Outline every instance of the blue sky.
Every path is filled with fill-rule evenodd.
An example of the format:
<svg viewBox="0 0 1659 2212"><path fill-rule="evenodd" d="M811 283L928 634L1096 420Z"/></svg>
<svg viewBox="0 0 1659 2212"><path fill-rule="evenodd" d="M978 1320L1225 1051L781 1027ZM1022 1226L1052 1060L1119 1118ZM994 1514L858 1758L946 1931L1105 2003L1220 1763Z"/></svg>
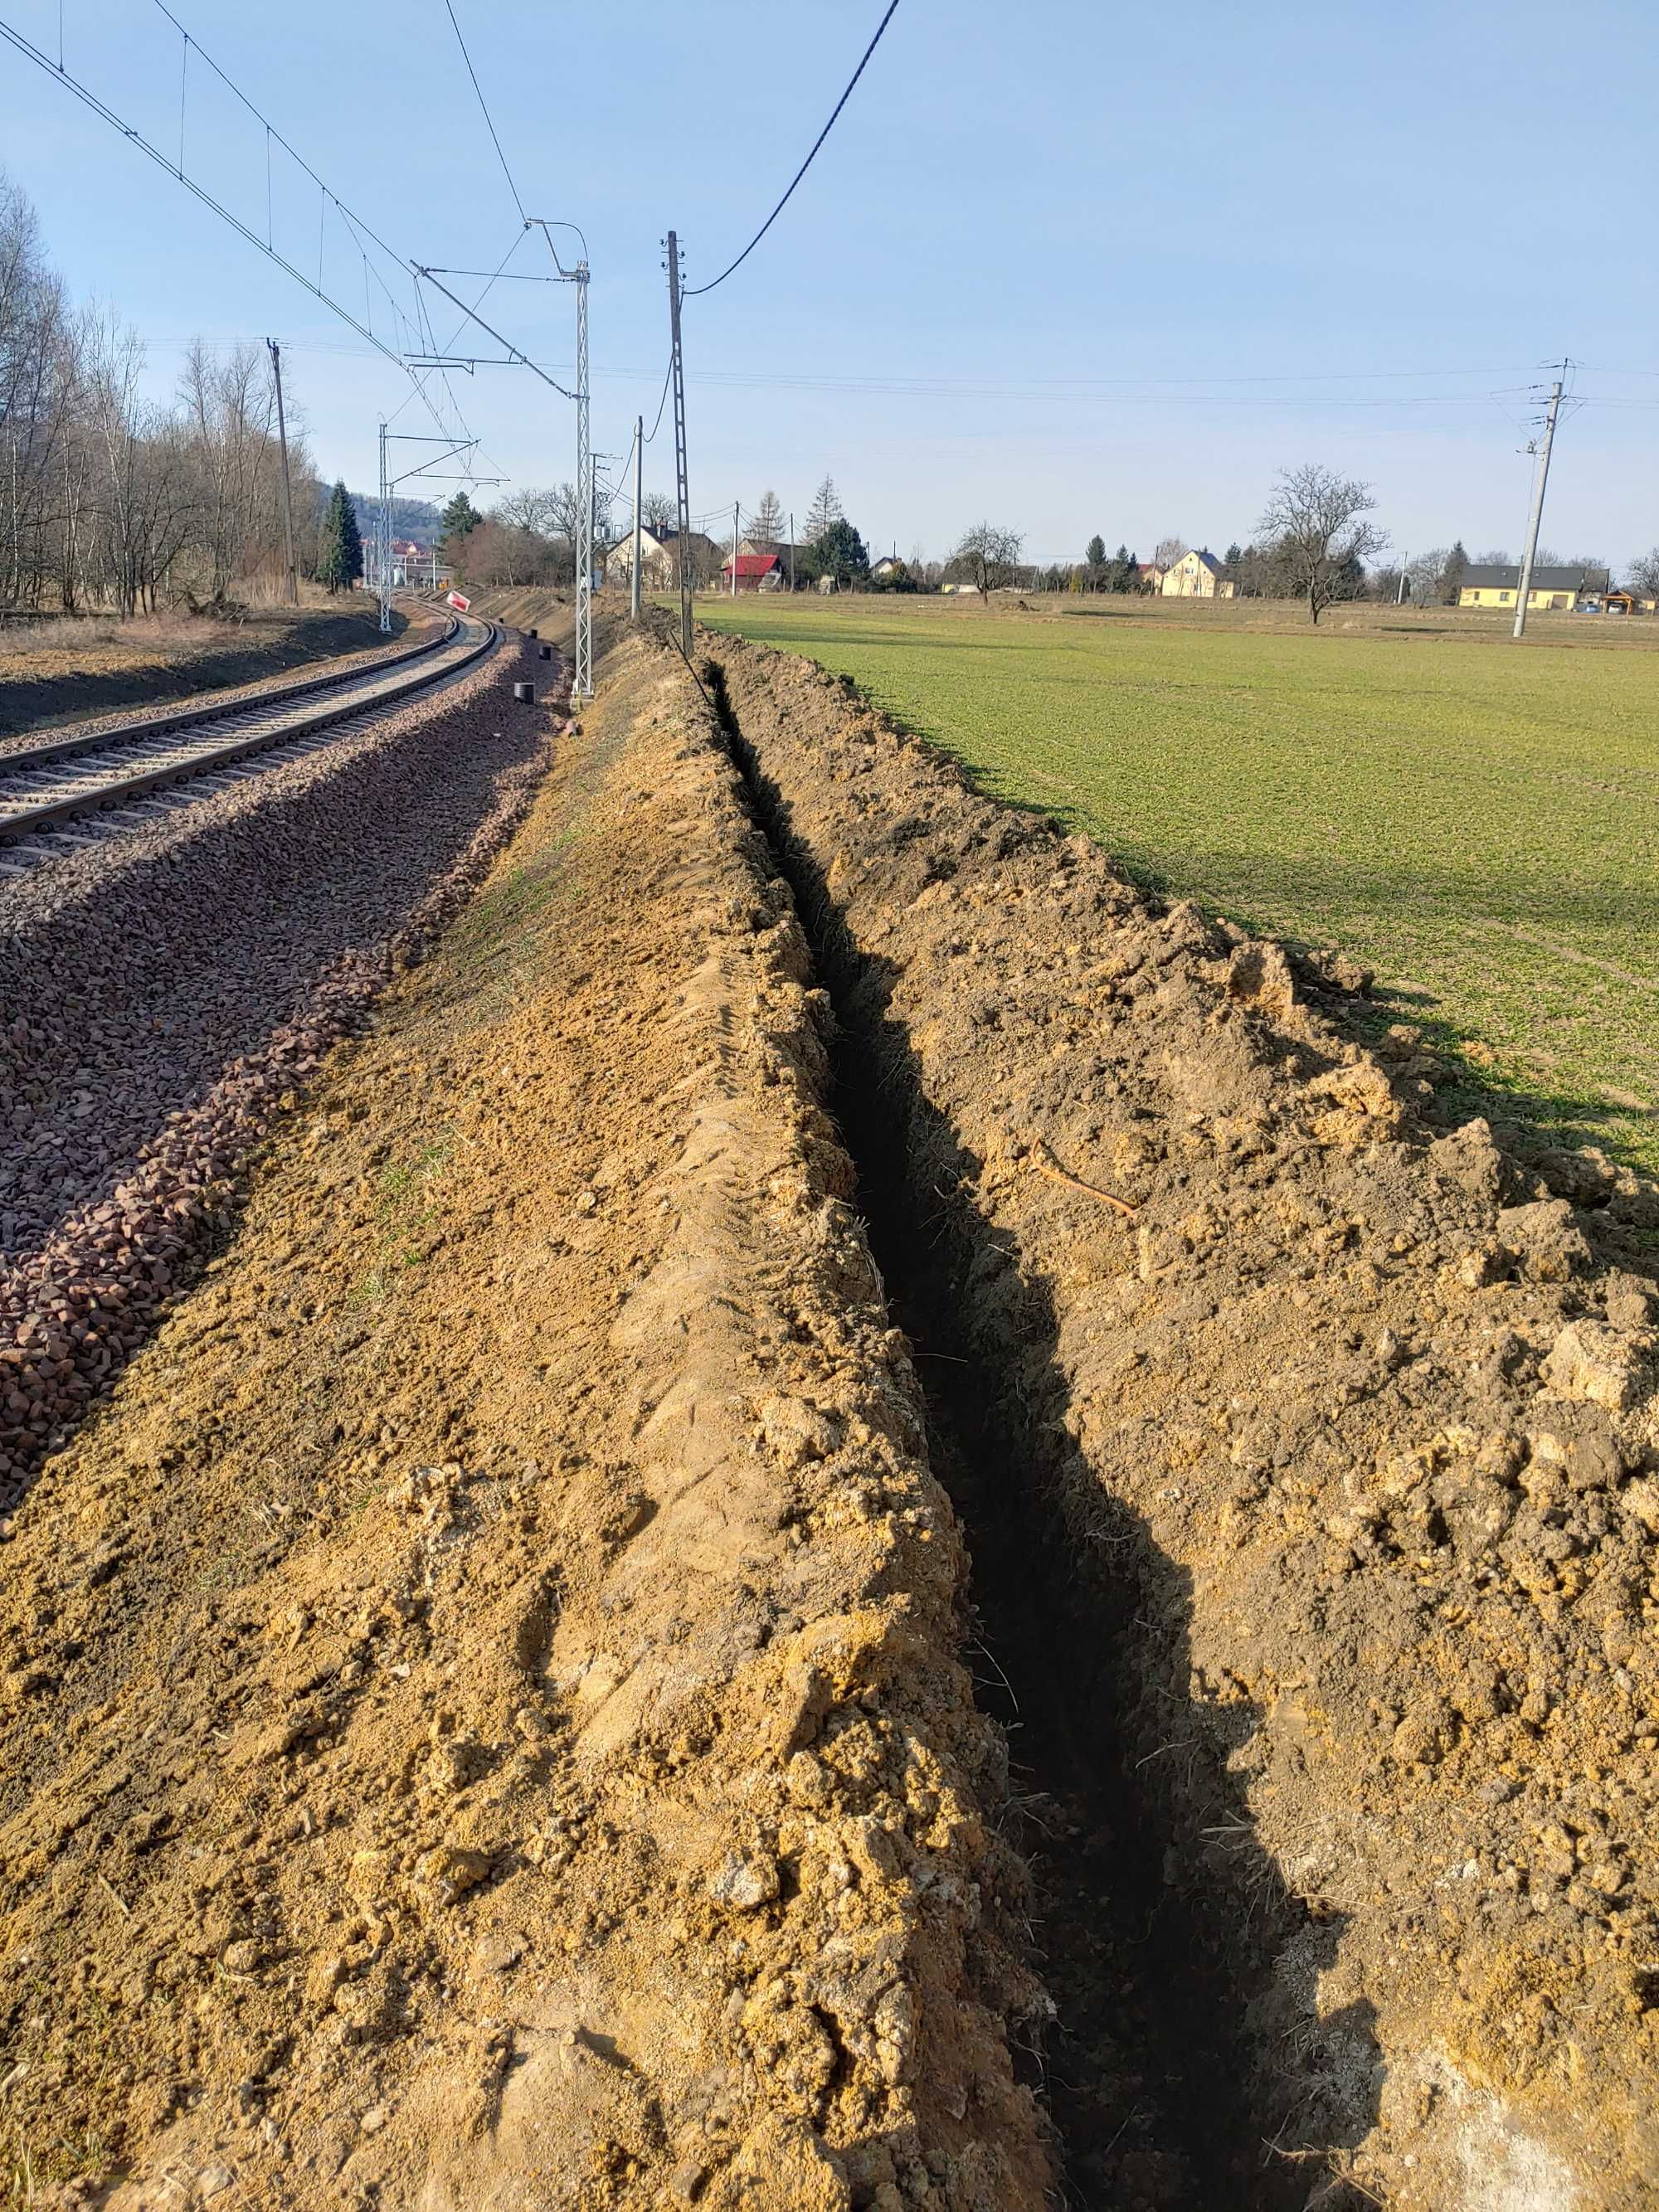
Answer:
<svg viewBox="0 0 1659 2212"><path fill-rule="evenodd" d="M1094 530L1146 553L1165 532L1218 548L1249 533L1276 467L1314 458L1371 481L1397 549L1518 544L1532 465L1518 451L1544 361L1570 354L1582 406L1559 436L1545 538L1559 550L1624 558L1658 541L1659 347L1647 226L1659 18L1633 0L1577 17L1525 0L1498 15L1414 0L1359 10L1307 0L1129 9L1070 0L906 0L800 193L742 271L685 311L693 507L708 511L772 487L799 514L826 471L872 545L939 553L981 514L1024 531L1030 556L1074 556ZM693 284L711 278L747 240L812 140L881 13L879 0L629 0L584 7L457 6L526 208L579 221L590 243L596 445L621 461L636 410L654 414L667 352L664 232L679 229ZM0 159L37 203L51 252L79 295L96 295L146 335L155 383L169 386L185 342L277 336L322 469L373 486L376 419L407 393L407 380L110 128L10 48L0 47ZM175 0L179 20L400 257L493 270L520 228L440 0L383 9L289 0L280 9ZM172 154L179 144L181 39L151 0L62 0L66 66ZM524 371L481 370L453 388L495 471L532 484L573 474L573 410ZM185 78L185 167L265 234L265 137L195 57ZM483 311L539 360L569 362L569 290L504 282ZM271 236L302 267L317 263L319 196L278 154L271 167ZM362 313L363 266L337 216L323 236L325 283ZM0 17L57 57L59 0L0 0ZM668 422L647 453L647 488L672 489ZM532 235L508 268L550 265ZM441 339L459 318L432 302ZM378 264L407 307L410 285Z"/></svg>

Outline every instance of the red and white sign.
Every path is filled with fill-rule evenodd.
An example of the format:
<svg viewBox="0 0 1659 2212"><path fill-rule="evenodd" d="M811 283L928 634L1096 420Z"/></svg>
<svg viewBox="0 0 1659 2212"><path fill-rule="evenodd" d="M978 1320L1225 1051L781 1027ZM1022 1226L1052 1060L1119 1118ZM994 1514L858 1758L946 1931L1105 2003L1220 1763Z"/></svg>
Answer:
<svg viewBox="0 0 1659 2212"><path fill-rule="evenodd" d="M451 590L447 596L447 603L452 607L463 613L470 611L471 603L470 599L457 591Z"/></svg>

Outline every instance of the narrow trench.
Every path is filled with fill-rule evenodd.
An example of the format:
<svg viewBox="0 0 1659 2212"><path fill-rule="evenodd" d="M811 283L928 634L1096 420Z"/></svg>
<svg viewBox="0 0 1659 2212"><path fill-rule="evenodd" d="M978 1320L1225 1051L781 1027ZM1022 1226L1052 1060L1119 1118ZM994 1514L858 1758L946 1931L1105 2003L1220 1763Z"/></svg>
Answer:
<svg viewBox="0 0 1659 2212"><path fill-rule="evenodd" d="M961 1252L940 1221L954 1206L949 1195L911 1188L902 1141L914 1066L894 1024L868 1021L860 960L732 712L720 667L705 663L716 710L778 872L790 884L818 975L837 1012L830 1100L860 1177L860 1206L896 1321L911 1340L925 1392L932 1459L968 1538L978 1642L970 1655L983 1706L1007 1728L1020 1843L1033 1869L1037 1960L1059 2013L1032 2067L1060 2136L1066 2203L1085 2208L1238 2207L1262 2212L1303 2203L1310 2181L1267 2168L1245 2091L1249 2064L1237 1995L1222 1986L1163 1875L1172 1838L1136 1779L1120 1734L1124 1639L1135 1634L1136 1589L1079 1559L1054 1491L973 1345L962 1308Z"/></svg>

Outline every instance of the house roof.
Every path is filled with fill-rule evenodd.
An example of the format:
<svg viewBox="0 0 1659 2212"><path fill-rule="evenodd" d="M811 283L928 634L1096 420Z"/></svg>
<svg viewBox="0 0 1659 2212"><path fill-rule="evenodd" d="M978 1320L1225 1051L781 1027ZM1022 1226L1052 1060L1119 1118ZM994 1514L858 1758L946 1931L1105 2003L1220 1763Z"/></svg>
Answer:
<svg viewBox="0 0 1659 2212"><path fill-rule="evenodd" d="M1580 564L1565 566L1534 566L1529 587L1534 591L1599 591L1607 588L1607 571L1589 568ZM1517 589L1521 570L1515 565L1471 564L1463 572L1461 588L1476 589Z"/></svg>
<svg viewBox="0 0 1659 2212"><path fill-rule="evenodd" d="M747 555L739 553L737 557L737 574L739 580L745 577L763 577L780 567L776 555ZM729 574L732 567L732 560L729 556L722 565L722 574Z"/></svg>
<svg viewBox="0 0 1659 2212"><path fill-rule="evenodd" d="M1196 557L1210 573L1219 575L1223 573L1225 564L1205 549L1193 549L1183 558Z"/></svg>

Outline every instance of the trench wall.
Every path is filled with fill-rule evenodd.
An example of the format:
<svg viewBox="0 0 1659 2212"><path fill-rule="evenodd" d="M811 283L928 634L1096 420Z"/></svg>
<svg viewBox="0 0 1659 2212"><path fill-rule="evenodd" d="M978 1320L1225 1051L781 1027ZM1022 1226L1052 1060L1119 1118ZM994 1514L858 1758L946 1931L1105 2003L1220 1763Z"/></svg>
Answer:
<svg viewBox="0 0 1659 2212"><path fill-rule="evenodd" d="M998 1401L1009 1490L1062 1516L1110 1647L1123 1780L1164 1841L1164 1911L1188 1946L1184 1979L1239 2024L1255 2140L1268 2150L1240 2202L1615 2208L1644 2203L1659 2155L1654 1826L1659 1709L1654 1547L1659 1516L1654 1283L1627 1261L1659 1217L1653 1187L1591 1154L1556 1164L1577 1204L1495 1147L1486 1125L1437 1126L1414 1037L1402 1030L1374 1055L1305 1003L1285 953L1125 885L1092 844L973 793L957 770L805 661L721 638L705 665L756 805L787 867L870 1096L836 1107L884 1123L921 1240L920 1301L973 1357Z"/></svg>

